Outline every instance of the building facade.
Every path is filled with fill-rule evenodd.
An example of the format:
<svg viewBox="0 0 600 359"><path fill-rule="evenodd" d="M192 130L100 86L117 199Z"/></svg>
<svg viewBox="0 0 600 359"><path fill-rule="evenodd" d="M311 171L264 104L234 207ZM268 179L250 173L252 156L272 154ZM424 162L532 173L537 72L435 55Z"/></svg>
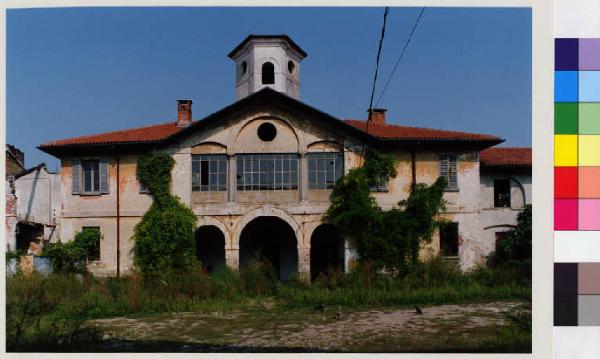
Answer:
<svg viewBox="0 0 600 359"><path fill-rule="evenodd" d="M236 64L236 102L200 120L192 120L192 100L178 100L177 120L157 125L48 142L38 148L60 159L60 212L56 217L56 230L62 240L69 240L84 227L97 227L101 229L100 259L93 264L96 275L127 274L132 268L132 236L134 228L151 204L152 198L136 179L136 160L147 152L165 152L174 158L172 190L197 215L196 252L199 260L210 268L222 264L238 269L259 252L271 261L283 280L299 273L302 277L314 276L332 266L347 270L357 258L351 238L342 238L338 230L323 220L336 180L353 168L361 165L363 150L366 146L393 153L397 159L398 176L372 189L373 195L382 209L392 208L407 197L412 183L432 183L440 176L447 177L446 210L441 215L453 223L436 234L432 244L423 249L423 256L439 254L458 259L464 270L481 263L494 246L489 229L499 225L506 229L515 224L515 215L530 199L531 175L526 164L519 168L498 166L488 171L480 155L483 151L495 152L494 146L504 141L496 136L393 125L387 123L384 109L373 109L369 122L358 120L341 120L300 101L300 64L306 53L286 35L262 36L250 35L228 55ZM510 194L515 196L509 207L493 208L493 185L506 185L497 178L509 179Z"/></svg>

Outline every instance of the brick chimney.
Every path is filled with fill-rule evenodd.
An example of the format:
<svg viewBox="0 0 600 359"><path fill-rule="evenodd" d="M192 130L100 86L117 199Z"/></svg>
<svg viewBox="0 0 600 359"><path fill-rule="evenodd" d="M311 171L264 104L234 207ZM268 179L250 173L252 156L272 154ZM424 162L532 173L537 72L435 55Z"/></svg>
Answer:
<svg viewBox="0 0 600 359"><path fill-rule="evenodd" d="M385 125L386 123L386 113L387 109L379 108L373 108L371 113L369 115L369 121L370 119L372 124L381 125Z"/></svg>
<svg viewBox="0 0 600 359"><path fill-rule="evenodd" d="M177 127L186 127L190 125L192 121L192 100L177 100L178 104L178 110Z"/></svg>

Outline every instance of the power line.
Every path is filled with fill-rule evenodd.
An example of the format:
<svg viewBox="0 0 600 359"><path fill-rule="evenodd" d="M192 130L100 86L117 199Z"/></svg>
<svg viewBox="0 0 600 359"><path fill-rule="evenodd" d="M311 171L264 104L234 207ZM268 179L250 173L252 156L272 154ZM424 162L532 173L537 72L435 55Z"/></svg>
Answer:
<svg viewBox="0 0 600 359"><path fill-rule="evenodd" d="M384 95L387 88L392 79L395 72L407 49L407 48L411 41L418 25L422 17L426 7L423 7L420 12L418 17L413 26L410 34L402 50L400 55L393 68L388 79L385 84L383 89L376 103L376 107L378 105Z"/></svg>
<svg viewBox="0 0 600 359"><path fill-rule="evenodd" d="M376 67L373 82L371 95L370 99L369 110L369 115L367 123L367 127L371 116L372 107L378 74L379 64L382 47L385 34L385 30L386 26L387 16L389 12L389 7L385 7L383 19L383 23L378 48L376 60ZM368 131L368 126L367 129Z"/></svg>

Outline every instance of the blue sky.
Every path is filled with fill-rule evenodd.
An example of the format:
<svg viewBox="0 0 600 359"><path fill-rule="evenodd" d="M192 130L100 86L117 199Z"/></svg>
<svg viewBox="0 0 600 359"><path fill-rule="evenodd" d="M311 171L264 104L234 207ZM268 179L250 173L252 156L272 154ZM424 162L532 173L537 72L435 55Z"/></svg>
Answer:
<svg viewBox="0 0 600 359"><path fill-rule="evenodd" d="M176 119L176 99L189 98L194 101L193 118L199 119L235 101L235 64L225 55L250 33L263 34L288 33L309 55L302 63L301 100L339 118L365 118L368 108L383 8L69 8L51 9L8 10L7 18L7 141L25 151L28 168L44 161L54 170L58 160L36 149L37 145L51 140L170 121ZM531 10L524 9L427 8L404 57L379 105L388 109L388 121L398 124L494 134L505 138L507 146L531 146ZM395 63L421 8L391 8L382 55L377 98Z"/></svg>

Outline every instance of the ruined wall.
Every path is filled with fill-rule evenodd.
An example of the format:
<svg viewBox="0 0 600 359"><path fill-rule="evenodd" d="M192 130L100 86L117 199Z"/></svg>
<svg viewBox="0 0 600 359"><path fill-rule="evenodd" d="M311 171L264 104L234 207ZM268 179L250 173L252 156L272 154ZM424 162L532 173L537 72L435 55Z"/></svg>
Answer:
<svg viewBox="0 0 600 359"><path fill-rule="evenodd" d="M480 199L480 204L481 210L480 219L484 241L487 244L483 251L486 255L495 250L496 232L506 232L513 228L517 223L517 216L523 209L525 205L531 204L532 186L532 178L530 174L512 173L509 171L487 171L481 176ZM511 207L494 208L494 178L510 178Z"/></svg>

